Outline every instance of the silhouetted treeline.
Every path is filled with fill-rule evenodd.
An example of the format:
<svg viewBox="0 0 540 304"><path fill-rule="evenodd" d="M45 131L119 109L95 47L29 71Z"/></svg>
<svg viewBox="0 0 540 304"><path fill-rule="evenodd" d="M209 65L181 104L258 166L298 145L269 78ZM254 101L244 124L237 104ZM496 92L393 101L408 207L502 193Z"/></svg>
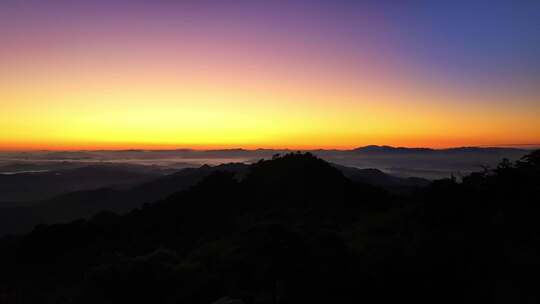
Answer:
<svg viewBox="0 0 540 304"><path fill-rule="evenodd" d="M104 211L89 220L80 220L67 224L40 226L25 236L4 238L0 243L1 267L0 297L4 302L33 303L225 303L234 299L247 303L386 303L408 301L419 303L537 303L540 299L536 278L540 265L540 151L535 151L514 164L504 160L496 169L472 174L459 181L452 179L440 180L425 188L406 194L396 194L348 179L335 167L310 154L293 153L252 164L244 177L228 172L214 172L189 189L121 216Z"/></svg>

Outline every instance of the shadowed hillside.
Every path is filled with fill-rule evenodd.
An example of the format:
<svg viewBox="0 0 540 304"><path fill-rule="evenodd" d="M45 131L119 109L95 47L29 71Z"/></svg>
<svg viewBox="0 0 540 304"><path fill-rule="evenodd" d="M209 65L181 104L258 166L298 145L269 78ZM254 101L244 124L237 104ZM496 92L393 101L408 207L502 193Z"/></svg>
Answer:
<svg viewBox="0 0 540 304"><path fill-rule="evenodd" d="M0 174L0 194L1 202L23 202L47 199L68 192L77 191L107 187L121 189L145 182L156 178L160 175L157 171L143 170L143 166L127 165L109 165L93 165L69 169L40 172L33 172L5 175L7 174Z"/></svg>
<svg viewBox="0 0 540 304"><path fill-rule="evenodd" d="M334 166L310 154L290 154L256 163L241 175L231 171L214 170L191 187L121 216L104 211L88 220L78 220L67 224L41 225L25 236L4 238L0 243L2 267L0 290L10 299L16 298L21 303L344 303L412 301L418 303L533 303L540 299L537 287L529 278L537 272L540 261L539 251L540 151L535 151L514 164L505 160L494 170L471 174L459 182L453 179L439 180L424 188L405 193L391 192L350 179Z"/></svg>
<svg viewBox="0 0 540 304"><path fill-rule="evenodd" d="M216 171L225 171L234 173L238 179L244 178L249 169L258 167L258 164L250 166L240 163L231 163L215 166L204 165L198 168L186 168L172 174L156 177L156 173L145 166L135 166L141 171L146 172L146 182L137 184L133 186L115 187L109 186L70 192L71 187L88 187L93 183L98 183L95 187L108 183L119 184L134 180L138 176L118 170L118 165L107 166L103 165L98 167L92 166L71 170L56 171L48 173L40 173L35 177L24 174L9 176L3 190L25 185L25 192L39 192L51 185L56 185L55 191L66 190L65 192L50 199L25 202L0 202L0 236L11 234L27 233L38 224L56 224L82 218L89 218L101 211L112 211L120 213L124 213L148 203L164 198L178 191L186 189L196 184L205 177ZM396 193L410 192L417 188L426 186L430 182L420 178L400 178L388 175L376 169L358 169L335 165L344 175L356 182L363 183L383 188ZM292 171L281 172L283 177L287 177ZM45 178L50 175L56 178L50 181ZM13 180L22 181L12 185Z"/></svg>
<svg viewBox="0 0 540 304"><path fill-rule="evenodd" d="M133 186L125 188L111 187L104 187L64 193L50 199L30 202L21 203L1 204L0 215L0 235L29 232L36 225L42 223L51 224L70 221L81 218L88 218L101 211L112 211L122 213L129 211L142 205L168 196L175 192L191 187L211 173L217 170L234 172L238 174L245 170L247 166L242 164L226 164L213 167L205 166L198 168L187 168L172 174L163 176L147 175L144 184L140 182ZM86 167L77 170L88 174L88 170L92 170L94 180L101 177L103 182L112 179L122 181L124 176L117 174L108 174L116 171L112 168L106 167L100 167L100 171L94 172L93 167ZM29 191L33 191L34 187L41 188L43 185L27 185ZM70 183L76 184L79 179L71 176ZM70 176L68 171L67 175L62 171L63 175ZM27 180L24 176L21 180Z"/></svg>

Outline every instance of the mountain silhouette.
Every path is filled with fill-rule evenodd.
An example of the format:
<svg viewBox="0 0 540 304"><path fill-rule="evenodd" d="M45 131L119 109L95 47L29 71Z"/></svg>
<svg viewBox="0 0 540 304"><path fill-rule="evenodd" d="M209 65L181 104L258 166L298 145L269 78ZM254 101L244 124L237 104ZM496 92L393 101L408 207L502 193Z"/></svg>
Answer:
<svg viewBox="0 0 540 304"><path fill-rule="evenodd" d="M138 179L139 183L126 189L106 187L70 192L62 194L47 200L28 202L23 204L9 203L1 203L5 207L0 209L0 234L28 232L36 225L42 223L55 223L90 217L101 211L107 210L122 213L141 206L145 203L152 202L165 197L175 192L180 191L194 185L207 175L217 170L241 172L247 166L242 164L226 164L213 167L205 166L198 168L187 168L173 174L162 176L154 174L144 174L142 179ZM95 174L96 178L124 180L122 174L110 174L118 172L105 166L93 167L78 168L73 171L85 173L77 175L77 177ZM66 176L72 183L78 183L70 169L68 172L62 170L63 181ZM46 175L56 176L57 172L52 172Z"/></svg>
<svg viewBox="0 0 540 304"><path fill-rule="evenodd" d="M107 187L69 192L61 194L46 200L25 202L24 204L14 202L8 203L0 203L0 235L29 232L35 225L45 223L51 224L70 221L81 218L88 218L101 211L111 211L123 213L139 207L146 203L150 203L192 186L213 172L219 171L232 172L240 179L245 177L249 170L257 168L257 163L251 166L240 163L231 163L215 166L204 165L198 168L187 168L174 173L159 177L154 171L144 170L144 174L140 174L141 180L147 181L130 187L125 186L128 181L137 181L138 175L134 175L132 168L126 174L123 168L120 172L115 164L110 168L105 165L84 167L70 170L57 171L39 174L40 180L50 176L57 177L61 173L61 181L68 181L76 184L79 178L89 178L90 181L97 180L104 174L104 178L98 186L112 184L117 180L125 182L123 187ZM393 192L406 192L428 185L429 181L418 178L400 178L389 175L375 169L359 169L333 165L345 176L355 182L380 187ZM290 177L291 172L304 172L300 170L281 172L280 181ZM308 173L307 176L296 178L308 181L311 177ZM63 185L54 180L42 186L54 184ZM20 179L26 182L30 179L23 175ZM33 191L32 185L27 184L27 189ZM83 184L79 187L88 187L91 183ZM272 175L265 172L264 176L268 178ZM251 170L256 172L263 169Z"/></svg>
<svg viewBox="0 0 540 304"><path fill-rule="evenodd" d="M2 238L0 242L0 291L21 303L56 303L60 302L91 303L209 303L226 300L247 303L342 303L411 301L417 303L531 303L540 300L539 290L531 279L540 264L538 237L540 229L537 218L540 211L540 151L536 151L516 162L502 161L497 168L468 175L460 181L451 178L436 181L425 187L406 193L393 193L380 188L352 181L334 166L310 154L293 153L258 162L240 171L213 170L194 185L167 197L120 215L109 211L100 213L87 220L77 220L70 223L38 226L29 234Z"/></svg>

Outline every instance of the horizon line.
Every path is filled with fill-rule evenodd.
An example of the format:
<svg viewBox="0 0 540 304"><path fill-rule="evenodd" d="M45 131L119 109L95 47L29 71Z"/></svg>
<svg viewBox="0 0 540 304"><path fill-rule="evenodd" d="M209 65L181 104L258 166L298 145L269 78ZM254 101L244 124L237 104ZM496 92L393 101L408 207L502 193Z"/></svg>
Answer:
<svg viewBox="0 0 540 304"><path fill-rule="evenodd" d="M512 148L519 149L519 147L530 147L534 149L536 147L540 148L540 143L518 143L514 144L475 145L452 146L444 147L414 146L408 146L378 145L373 144L347 148L333 148L329 147L325 148L321 147L317 148L302 148L280 147L267 148L263 147L253 148L238 147L208 148L184 147L150 148L152 147L140 148L92 148L88 149L72 148L42 148L28 149L8 148L6 149L0 148L0 152L10 152L12 153L23 152L105 152L138 151L177 151L184 150L205 152L212 151L228 151L237 150L250 151L265 150L288 151L306 151L306 152L319 150L328 151L352 151L358 149L369 147L385 147L394 148L417 149L444 150L464 148Z"/></svg>

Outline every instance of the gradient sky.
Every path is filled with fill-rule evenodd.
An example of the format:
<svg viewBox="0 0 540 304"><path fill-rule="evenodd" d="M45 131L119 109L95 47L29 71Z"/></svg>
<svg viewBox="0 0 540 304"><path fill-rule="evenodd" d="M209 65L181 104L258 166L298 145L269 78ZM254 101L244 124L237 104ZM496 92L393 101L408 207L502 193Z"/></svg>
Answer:
<svg viewBox="0 0 540 304"><path fill-rule="evenodd" d="M268 147L311 148L347 148L370 144L441 147L479 145L540 144L540 1L321 1L183 1L161 0L149 1L1 0L0 5L0 149L64 149Z"/></svg>

